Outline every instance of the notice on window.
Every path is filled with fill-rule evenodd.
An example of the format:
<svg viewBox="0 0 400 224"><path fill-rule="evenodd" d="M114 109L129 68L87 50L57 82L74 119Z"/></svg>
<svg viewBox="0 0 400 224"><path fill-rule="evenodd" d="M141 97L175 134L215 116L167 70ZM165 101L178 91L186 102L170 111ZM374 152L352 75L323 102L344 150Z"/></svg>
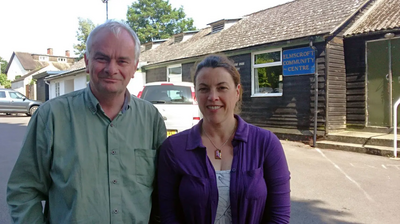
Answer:
<svg viewBox="0 0 400 224"><path fill-rule="evenodd" d="M305 48L300 48L287 50L283 51L282 59L283 63L283 75L286 76L298 75L313 74L315 73L315 52L313 48L309 47L303 47Z"/></svg>

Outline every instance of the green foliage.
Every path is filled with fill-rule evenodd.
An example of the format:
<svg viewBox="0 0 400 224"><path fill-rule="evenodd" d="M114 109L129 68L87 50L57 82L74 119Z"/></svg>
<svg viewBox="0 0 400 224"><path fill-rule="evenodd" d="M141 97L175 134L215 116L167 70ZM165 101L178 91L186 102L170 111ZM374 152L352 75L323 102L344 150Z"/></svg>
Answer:
<svg viewBox="0 0 400 224"><path fill-rule="evenodd" d="M5 71L8 65L8 62L1 57L0 56L0 61L1 67L0 74L5 74Z"/></svg>
<svg viewBox="0 0 400 224"><path fill-rule="evenodd" d="M79 23L78 31L76 32L76 36L79 43L78 44L74 44L73 48L75 49L74 53L81 59L83 56L85 52L86 48L86 42L89 35L91 31L95 28L95 24L89 19L85 19L78 17Z"/></svg>
<svg viewBox="0 0 400 224"><path fill-rule="evenodd" d="M35 84L37 80L36 79L32 79L30 82L30 85L34 85Z"/></svg>
<svg viewBox="0 0 400 224"><path fill-rule="evenodd" d="M137 34L142 44L153 40L166 39L175 34L181 33L185 31L195 30L196 29L193 25L193 18L187 18L182 6L178 9L173 9L168 0L139 0L132 3L132 5L128 7L127 14L127 23Z"/></svg>
<svg viewBox="0 0 400 224"><path fill-rule="evenodd" d="M21 78L21 75L17 75L16 74L15 79Z"/></svg>
<svg viewBox="0 0 400 224"><path fill-rule="evenodd" d="M11 88L11 81L7 79L7 78L6 74L0 74L0 85L4 86L6 88Z"/></svg>

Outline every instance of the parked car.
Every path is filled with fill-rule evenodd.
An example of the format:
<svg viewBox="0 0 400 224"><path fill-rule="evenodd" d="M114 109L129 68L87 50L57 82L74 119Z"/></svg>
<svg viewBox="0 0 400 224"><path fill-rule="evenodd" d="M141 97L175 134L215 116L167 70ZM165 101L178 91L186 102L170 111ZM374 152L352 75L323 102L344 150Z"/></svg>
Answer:
<svg viewBox="0 0 400 224"><path fill-rule="evenodd" d="M5 114L9 115L12 113L25 113L29 116L31 116L37 109L42 103L41 101L31 100L19 92L15 90L10 89L6 89L0 88L0 113L7 113Z"/></svg>
<svg viewBox="0 0 400 224"><path fill-rule="evenodd" d="M198 123L202 116L196 101L193 83L187 82L172 83L168 82L154 82L152 83L147 83L144 87L142 91L138 93L138 98L144 99L154 104L154 105L160 112L164 119L167 130L167 136L177 133L190 128L194 125Z"/></svg>

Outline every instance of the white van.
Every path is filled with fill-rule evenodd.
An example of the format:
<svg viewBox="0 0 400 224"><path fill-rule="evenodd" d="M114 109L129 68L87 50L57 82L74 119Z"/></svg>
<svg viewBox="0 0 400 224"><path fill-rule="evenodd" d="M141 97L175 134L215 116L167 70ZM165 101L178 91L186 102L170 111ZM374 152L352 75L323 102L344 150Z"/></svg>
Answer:
<svg viewBox="0 0 400 224"><path fill-rule="evenodd" d="M187 129L198 123L202 116L197 104L193 83L187 82L172 83L170 82L154 82L152 83L147 83L144 87L142 91L138 93L138 98L144 99L154 104L162 115L164 119L167 130L167 136L169 136Z"/></svg>

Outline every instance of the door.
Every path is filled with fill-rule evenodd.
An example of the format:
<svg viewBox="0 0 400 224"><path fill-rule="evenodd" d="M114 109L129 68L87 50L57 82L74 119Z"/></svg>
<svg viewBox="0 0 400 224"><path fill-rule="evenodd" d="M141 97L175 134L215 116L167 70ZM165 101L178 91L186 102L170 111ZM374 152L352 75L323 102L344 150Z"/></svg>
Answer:
<svg viewBox="0 0 400 224"><path fill-rule="evenodd" d="M375 126L392 127L392 106L400 96L400 67L399 63L400 57L400 39L396 39L367 42L367 118L367 126ZM392 83L390 83L390 70L392 73ZM390 60L391 60L391 64L389 65Z"/></svg>
<svg viewBox="0 0 400 224"><path fill-rule="evenodd" d="M10 102L10 106L14 112L21 112L25 113L28 111L29 103L30 102L26 101L26 97L20 93L18 92L14 92L10 91L9 93L11 101Z"/></svg>

